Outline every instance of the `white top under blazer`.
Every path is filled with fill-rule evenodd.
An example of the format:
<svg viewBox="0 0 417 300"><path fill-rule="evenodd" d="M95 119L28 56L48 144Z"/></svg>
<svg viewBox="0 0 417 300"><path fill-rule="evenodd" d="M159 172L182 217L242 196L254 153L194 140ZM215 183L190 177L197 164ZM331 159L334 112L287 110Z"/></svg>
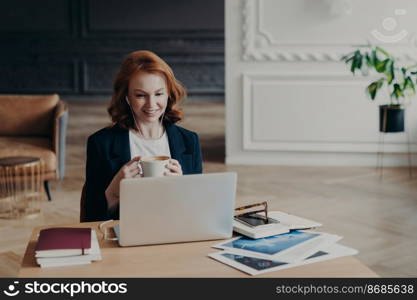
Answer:
<svg viewBox="0 0 417 300"><path fill-rule="evenodd" d="M165 130L163 135L158 139L145 139L135 134L129 129L129 138L131 158L132 159L137 156L145 157L156 156L167 156L171 157L170 149L169 146L168 137Z"/></svg>

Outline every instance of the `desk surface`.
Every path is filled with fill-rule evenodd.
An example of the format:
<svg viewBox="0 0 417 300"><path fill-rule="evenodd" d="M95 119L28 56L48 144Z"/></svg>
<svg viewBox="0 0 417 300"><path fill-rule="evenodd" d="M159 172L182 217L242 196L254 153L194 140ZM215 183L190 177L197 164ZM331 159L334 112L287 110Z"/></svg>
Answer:
<svg viewBox="0 0 417 300"><path fill-rule="evenodd" d="M36 227L33 231L22 262L19 277L379 277L376 274L354 257L343 257L264 274L256 276L251 276L224 264L207 257L208 253L220 251L211 247L217 241L209 241L160 245L131 247L119 247L116 241L104 241L98 227L99 222L64 225L61 227L91 227L95 229L99 238L102 255L102 260L85 265L45 268L40 268L36 263L34 252L38 234L41 229L55 226Z"/></svg>

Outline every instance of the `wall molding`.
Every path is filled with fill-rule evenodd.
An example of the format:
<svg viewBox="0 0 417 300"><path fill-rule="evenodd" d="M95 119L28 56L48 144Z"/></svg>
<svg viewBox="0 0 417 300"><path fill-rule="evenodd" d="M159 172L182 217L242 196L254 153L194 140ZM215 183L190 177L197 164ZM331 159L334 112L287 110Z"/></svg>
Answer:
<svg viewBox="0 0 417 300"><path fill-rule="evenodd" d="M314 151L319 152L340 152L363 153L374 153L378 152L379 146L378 142L368 142L351 140L342 142L336 141L324 141L310 140L300 141L278 140L263 140L254 138L254 117L252 107L257 104L253 94L253 89L256 84L273 83L278 84L284 82L291 83L297 83L299 87L303 82L317 85L330 83L336 86L349 84L361 86L366 82L361 78L355 78L344 73L334 72L310 73L293 73L285 72L264 73L244 72L242 75L243 113L242 126L243 130L242 134L244 151L287 151L310 152ZM389 141L385 142L384 152L404 153L408 152L405 133L403 142L393 142ZM417 152L417 144L411 144L412 152ZM378 106L375 106L376 111Z"/></svg>
<svg viewBox="0 0 417 300"><path fill-rule="evenodd" d="M265 0L244 0L241 12L242 18L242 61L273 61L296 62L340 62L342 56L352 51L355 45L344 43L331 43L306 44L301 41L296 43L282 43L275 38L266 28L262 26L262 11ZM405 61L417 59L417 55L415 49L411 49L410 45L400 44L391 46L384 44L384 47L388 49L400 59ZM358 40L357 45L366 44L366 37L362 40ZM415 44L415 38L412 42Z"/></svg>
<svg viewBox="0 0 417 300"><path fill-rule="evenodd" d="M243 153L227 155L225 160L227 165L264 165L268 166L275 165L298 166L305 166L330 167L337 166L354 167L352 166L361 167L367 166L375 168L377 165L377 153L323 153L301 152L281 152L277 155L277 153L268 155L264 153L261 155L253 153ZM385 153L383 165L385 167L409 167L408 155L404 153L397 154ZM412 154L412 166L417 166L417 154Z"/></svg>

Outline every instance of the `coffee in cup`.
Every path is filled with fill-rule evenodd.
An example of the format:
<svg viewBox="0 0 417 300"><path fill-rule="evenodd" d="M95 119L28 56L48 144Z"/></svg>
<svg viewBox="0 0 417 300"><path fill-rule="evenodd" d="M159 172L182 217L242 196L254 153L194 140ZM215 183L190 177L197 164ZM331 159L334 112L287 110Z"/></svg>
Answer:
<svg viewBox="0 0 417 300"><path fill-rule="evenodd" d="M166 167L171 157L167 156L153 156L151 157L146 157L142 158L139 162L142 169L142 176L145 177L162 177L167 170Z"/></svg>

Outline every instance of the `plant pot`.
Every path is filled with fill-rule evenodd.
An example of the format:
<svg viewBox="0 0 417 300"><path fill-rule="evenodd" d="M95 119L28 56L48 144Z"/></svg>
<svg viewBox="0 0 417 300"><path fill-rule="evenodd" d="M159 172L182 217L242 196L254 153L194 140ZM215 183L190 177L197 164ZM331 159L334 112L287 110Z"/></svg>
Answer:
<svg viewBox="0 0 417 300"><path fill-rule="evenodd" d="M404 132L405 110L403 106L399 105L380 105L379 108L379 116L380 132Z"/></svg>

